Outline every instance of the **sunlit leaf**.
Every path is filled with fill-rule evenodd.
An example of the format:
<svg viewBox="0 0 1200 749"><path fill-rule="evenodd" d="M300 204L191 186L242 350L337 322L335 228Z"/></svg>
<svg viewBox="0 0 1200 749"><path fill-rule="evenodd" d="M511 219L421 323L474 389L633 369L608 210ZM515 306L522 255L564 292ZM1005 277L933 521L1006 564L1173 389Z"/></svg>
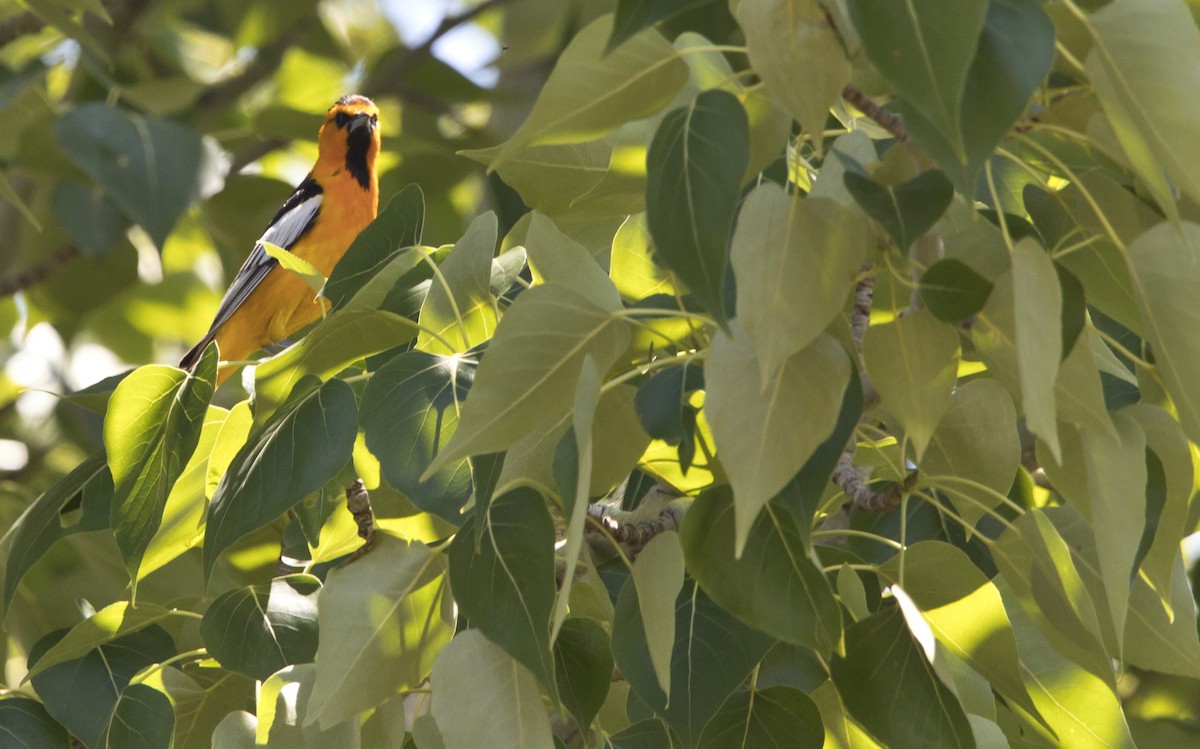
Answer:
<svg viewBox="0 0 1200 749"><path fill-rule="evenodd" d="M496 312L490 288L491 264L496 245L497 221L495 214L489 211L473 221L467 231L439 267L440 275L436 277L422 305L419 321L424 329L418 334L417 346L422 350L438 354L460 353L490 338L495 329Z"/></svg>
<svg viewBox="0 0 1200 749"><path fill-rule="evenodd" d="M374 221L359 234L331 273L323 295L330 300L334 310L340 309L396 256L401 249L420 244L423 230L425 209L424 195L417 184L407 186L390 199Z"/></svg>
<svg viewBox="0 0 1200 749"><path fill-rule="evenodd" d="M550 749L554 747L549 724L535 680L527 670L500 647L492 643L478 630L468 630L455 637L435 663L431 679L433 690L432 712L447 749L472 749L490 745L520 747L531 749ZM490 710L462 712L462 706L468 704L489 705Z"/></svg>
<svg viewBox="0 0 1200 749"><path fill-rule="evenodd" d="M522 293L503 318L477 372L475 383L461 414L458 429L425 473L431 475L452 461L471 455L504 450L551 416L565 413L573 398L574 388L584 357L591 355L602 373L612 366L630 341L627 323L599 308L567 287L547 283Z"/></svg>
<svg viewBox="0 0 1200 749"><path fill-rule="evenodd" d="M747 52L752 66L761 77L768 91L809 134L819 154L822 149L822 136L829 110L838 99L843 88L850 81L851 67L837 34L826 19L825 10L814 0L771 0L767 2L742 3L737 6L737 20L746 36ZM805 70L805 85L796 85L795 75L798 70Z"/></svg>
<svg viewBox="0 0 1200 749"><path fill-rule="evenodd" d="M858 213L829 199L796 197L774 183L763 183L749 195L740 212L730 254L738 285L737 317L758 352L764 380L773 376L788 358L814 341L841 312L872 243L867 227Z"/></svg>
<svg viewBox="0 0 1200 749"><path fill-rule="evenodd" d="M705 407L724 468L729 474L734 489L736 530L735 554L740 554L760 509L786 485L835 428L841 404L838 394L844 392L851 370L848 356L830 337L822 337L788 359L763 389L761 368L749 340L734 324L732 336L718 331L712 342L705 366L707 397Z"/></svg>
<svg viewBox="0 0 1200 749"><path fill-rule="evenodd" d="M959 336L953 328L937 320L928 312L919 312L896 319L890 324L870 326L862 341L863 356L869 375L885 406L895 417L912 443L919 462L929 441L951 402L952 390L956 382L959 351Z"/></svg>
<svg viewBox="0 0 1200 749"><path fill-rule="evenodd" d="M497 169L508 159L532 145L589 141L623 124L653 114L670 100L687 79L687 68L664 38L654 30L644 30L605 56L604 49L613 28L611 17L601 17L577 33L558 58L556 65L541 90L531 112L493 161L490 168Z"/></svg>
<svg viewBox="0 0 1200 749"><path fill-rule="evenodd" d="M360 712L375 707L401 690L412 690L428 677L437 656L453 634L455 617L446 585L446 558L418 542L404 542L382 533L369 553L356 562L330 572L318 603L320 632L313 697L306 708L309 719L329 728Z"/></svg>
<svg viewBox="0 0 1200 749"><path fill-rule="evenodd" d="M198 443L209 403L215 388L218 353L216 345L209 344L193 373L171 367L151 365L137 369L120 383L110 399L104 426L105 447L114 481L114 495L111 513L113 532L135 585L143 556L160 525L170 492L184 471Z"/></svg>
<svg viewBox="0 0 1200 749"><path fill-rule="evenodd" d="M267 524L305 497L319 488L350 459L357 427L357 409L352 387L340 380L333 380L320 387L298 386L298 392L260 429L252 433L248 442L236 455L213 495L206 526L203 558L206 577L210 574L220 554L242 536Z"/></svg>

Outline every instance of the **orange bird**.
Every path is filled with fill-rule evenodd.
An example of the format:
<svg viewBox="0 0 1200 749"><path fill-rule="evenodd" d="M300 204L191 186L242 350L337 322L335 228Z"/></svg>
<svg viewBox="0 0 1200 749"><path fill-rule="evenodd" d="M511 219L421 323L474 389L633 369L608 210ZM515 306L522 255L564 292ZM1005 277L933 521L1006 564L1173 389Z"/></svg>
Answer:
<svg viewBox="0 0 1200 749"><path fill-rule="evenodd" d="M183 356L180 367L192 368L209 342L217 340L222 360L229 362L243 361L268 344L279 341L321 317L326 300L318 298L301 277L283 268L266 253L262 243L270 243L290 251L328 277L358 234L378 215L378 185L375 162L380 146L377 106L368 98L351 94L338 100L328 111L318 137L318 158L313 168L278 211L227 289L208 333ZM237 370L236 364L220 367L218 386Z"/></svg>

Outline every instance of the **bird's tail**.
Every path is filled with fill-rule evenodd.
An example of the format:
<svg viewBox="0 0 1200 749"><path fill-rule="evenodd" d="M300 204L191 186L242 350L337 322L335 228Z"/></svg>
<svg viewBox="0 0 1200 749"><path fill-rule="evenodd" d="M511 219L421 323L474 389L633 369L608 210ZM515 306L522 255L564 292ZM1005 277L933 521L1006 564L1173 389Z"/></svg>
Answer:
<svg viewBox="0 0 1200 749"><path fill-rule="evenodd" d="M185 354L180 361L179 367L186 370L192 370L198 362L204 350L214 337L211 332L205 336L190 349Z"/></svg>

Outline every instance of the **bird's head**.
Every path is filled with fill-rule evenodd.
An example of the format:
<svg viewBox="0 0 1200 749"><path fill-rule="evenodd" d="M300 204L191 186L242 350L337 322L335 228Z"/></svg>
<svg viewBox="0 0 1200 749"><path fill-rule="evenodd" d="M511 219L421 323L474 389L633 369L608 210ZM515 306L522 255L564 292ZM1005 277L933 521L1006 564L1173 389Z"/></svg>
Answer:
<svg viewBox="0 0 1200 749"><path fill-rule="evenodd" d="M338 100L328 111L320 131L318 140L319 154L316 170L332 178L346 172L365 190L372 190L375 184L374 163L380 147L379 110L372 100L360 95L347 95Z"/></svg>

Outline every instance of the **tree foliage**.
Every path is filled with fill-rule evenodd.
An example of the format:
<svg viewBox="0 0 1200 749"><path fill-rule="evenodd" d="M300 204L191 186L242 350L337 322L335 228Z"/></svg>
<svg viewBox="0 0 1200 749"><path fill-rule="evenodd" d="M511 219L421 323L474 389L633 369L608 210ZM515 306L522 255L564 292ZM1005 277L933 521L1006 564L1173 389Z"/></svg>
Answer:
<svg viewBox="0 0 1200 749"><path fill-rule="evenodd" d="M0 689L0 747L288 747L1160 747L1200 742L1200 643L1186 537L1195 532L1196 444L1200 442L1200 112L1200 30L1194 5L1178 0L689 0L490 0L449 18L427 39L404 44L377 4L331 0L28 2L0 11L0 224L12 250L0 258L0 424L4 687ZM350 88L374 97L382 108L381 212L323 284L329 314L215 393L216 345L191 373L166 365L205 331L220 288L312 157L321 113ZM496 83L479 84L433 54L443 36L468 24L497 42Z"/></svg>

